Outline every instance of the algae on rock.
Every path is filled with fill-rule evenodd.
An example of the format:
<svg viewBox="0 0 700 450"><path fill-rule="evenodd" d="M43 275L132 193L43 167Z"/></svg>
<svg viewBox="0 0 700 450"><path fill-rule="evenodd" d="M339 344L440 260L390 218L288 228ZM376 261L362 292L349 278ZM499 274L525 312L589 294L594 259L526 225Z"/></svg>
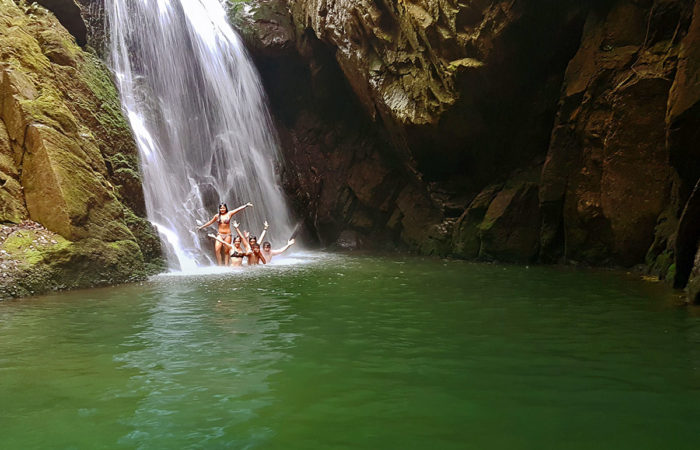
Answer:
<svg viewBox="0 0 700 450"><path fill-rule="evenodd" d="M37 5L0 0L0 200L0 222L11 228L38 222L50 232L60 235L59 243L30 251L18 244L18 238L14 233L0 243L11 250L0 255L3 259L19 258L14 278L0 278L0 296L37 292L58 286L75 287L124 281L145 276L147 262L161 258L153 243L157 238L154 230L137 216L144 214L144 203L138 174L137 151L129 127L121 112L117 92L105 67L97 57L82 50L51 13Z"/></svg>

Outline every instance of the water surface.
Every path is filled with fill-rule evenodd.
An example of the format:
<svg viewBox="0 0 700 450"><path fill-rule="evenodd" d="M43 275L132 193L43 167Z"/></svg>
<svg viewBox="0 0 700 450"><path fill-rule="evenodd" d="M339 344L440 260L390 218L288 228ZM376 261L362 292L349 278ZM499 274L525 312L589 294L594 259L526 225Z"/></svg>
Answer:
<svg viewBox="0 0 700 450"><path fill-rule="evenodd" d="M0 303L0 445L3 449L52 448L313 448L622 449L696 449L700 416L700 318L690 310L673 306L673 295L665 287L622 274L561 268L496 266L435 259L308 254L289 265L252 268L231 273L185 276L160 276L144 284L92 290Z"/></svg>

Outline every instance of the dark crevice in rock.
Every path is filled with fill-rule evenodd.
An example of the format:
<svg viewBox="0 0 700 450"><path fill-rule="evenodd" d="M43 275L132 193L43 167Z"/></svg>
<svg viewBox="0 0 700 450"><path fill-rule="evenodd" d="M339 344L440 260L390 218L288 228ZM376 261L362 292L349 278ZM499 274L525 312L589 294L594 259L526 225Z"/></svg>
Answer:
<svg viewBox="0 0 700 450"><path fill-rule="evenodd" d="M72 0L34 0L39 4L43 6L52 12L63 26L74 36L78 45L83 46L88 43L88 31L81 14L81 8Z"/></svg>
<svg viewBox="0 0 700 450"><path fill-rule="evenodd" d="M698 245L700 242L700 220L700 181L698 181L690 197L687 202L679 223L676 240L676 273L673 283L675 288L683 288L687 285L695 265L695 257L698 251Z"/></svg>

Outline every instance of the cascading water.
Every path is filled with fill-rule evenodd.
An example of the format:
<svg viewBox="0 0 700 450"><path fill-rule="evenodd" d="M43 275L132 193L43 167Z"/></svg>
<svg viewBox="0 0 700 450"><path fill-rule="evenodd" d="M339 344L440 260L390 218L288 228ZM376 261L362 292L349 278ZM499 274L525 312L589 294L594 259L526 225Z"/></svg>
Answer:
<svg viewBox="0 0 700 450"><path fill-rule="evenodd" d="M122 101L140 150L145 199L149 218L157 227L168 249L171 266L187 270L213 261L213 244L196 231L197 224L212 218L220 201L226 202L231 210L249 201L255 205L233 217L254 234L260 233L265 219L271 223L269 239L276 245L286 241L291 231L289 214L275 171L279 158L278 144L272 128L258 74L249 59L239 37L227 23L225 9L219 0L106 0L106 10L110 33L110 55Z"/></svg>

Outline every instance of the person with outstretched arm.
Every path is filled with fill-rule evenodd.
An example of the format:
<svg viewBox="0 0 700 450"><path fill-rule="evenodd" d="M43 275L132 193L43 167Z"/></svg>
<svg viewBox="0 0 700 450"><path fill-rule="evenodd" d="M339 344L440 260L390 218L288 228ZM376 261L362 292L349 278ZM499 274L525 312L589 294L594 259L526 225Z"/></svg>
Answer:
<svg viewBox="0 0 700 450"><path fill-rule="evenodd" d="M210 234L208 236L214 239L227 249L230 260L230 265L234 267L241 267L243 264L243 257L249 257L252 253L248 239L240 232L238 223L234 220L232 223L233 227L236 229L238 236L235 237L232 244L227 243L217 236Z"/></svg>
<svg viewBox="0 0 700 450"><path fill-rule="evenodd" d="M278 249L272 250L271 247L271 242L267 241L263 243L261 254L264 256L267 262L271 261L272 257L280 254L284 252L295 243L295 239L293 238L288 240L288 243L283 247Z"/></svg>
<svg viewBox="0 0 700 450"><path fill-rule="evenodd" d="M222 202L219 206L219 213L213 216L211 220L197 228L198 231L209 226L218 221L218 237L221 239L216 239L215 248L215 254L218 265L229 265L229 251L224 251L224 246L220 241L224 241L230 248L232 240L232 235L230 227L231 217L248 207L252 207L254 205L249 202L229 212L227 204Z"/></svg>

